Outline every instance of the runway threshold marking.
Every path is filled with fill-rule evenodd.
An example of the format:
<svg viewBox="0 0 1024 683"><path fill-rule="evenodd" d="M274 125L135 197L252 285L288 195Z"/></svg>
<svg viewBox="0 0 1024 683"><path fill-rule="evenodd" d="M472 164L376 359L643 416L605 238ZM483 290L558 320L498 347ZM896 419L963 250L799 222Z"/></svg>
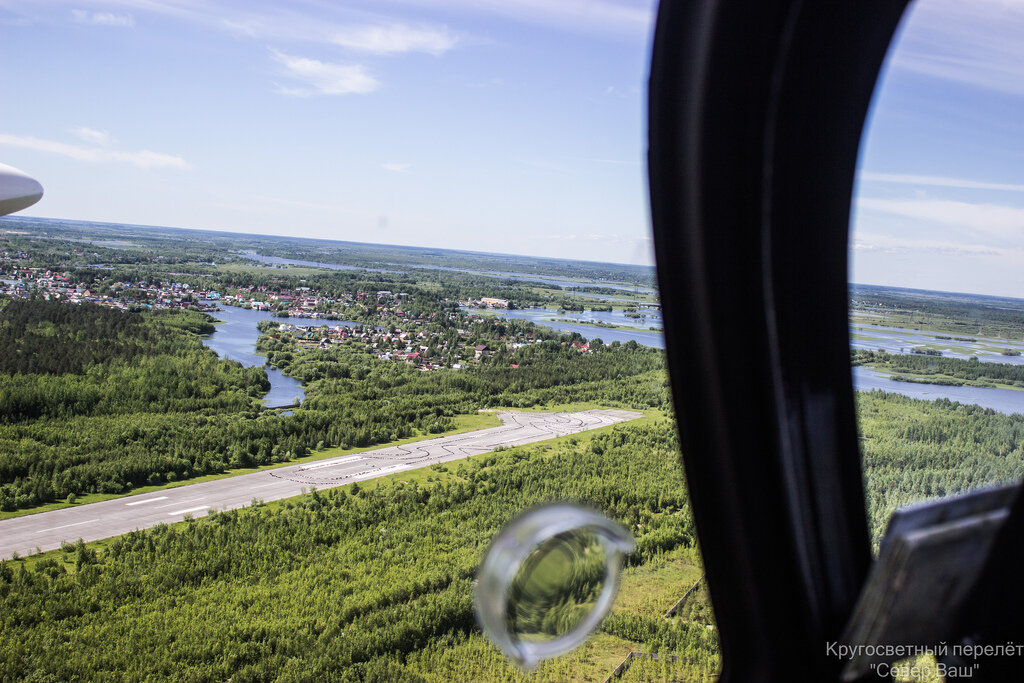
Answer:
<svg viewBox="0 0 1024 683"><path fill-rule="evenodd" d="M86 520L82 521L59 526L41 530L36 531L36 533L43 533L60 529L77 526L94 522L99 521L98 517L97 519Z"/></svg>
<svg viewBox="0 0 1024 683"><path fill-rule="evenodd" d="M158 497L150 498L145 500L141 500L127 503L124 504L127 506L132 506L150 503L155 502L162 500L166 500L169 496L160 496Z"/></svg>
<svg viewBox="0 0 1024 683"><path fill-rule="evenodd" d="M412 465L406 464L399 464L361 472L356 474L351 477L352 480L359 480L378 477L383 474L412 468Z"/></svg>
<svg viewBox="0 0 1024 683"><path fill-rule="evenodd" d="M167 512L168 516L173 516L197 511L207 509L211 506L209 505L204 505L177 511L168 513Z"/></svg>

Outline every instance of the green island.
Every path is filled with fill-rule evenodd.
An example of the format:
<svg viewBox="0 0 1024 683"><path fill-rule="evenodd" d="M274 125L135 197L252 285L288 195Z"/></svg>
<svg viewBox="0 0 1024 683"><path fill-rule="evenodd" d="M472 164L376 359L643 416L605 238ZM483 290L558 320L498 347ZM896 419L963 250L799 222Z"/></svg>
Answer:
<svg viewBox="0 0 1024 683"><path fill-rule="evenodd" d="M554 317L545 319L550 322L560 322L569 323L591 327L631 331L644 332L650 331L661 332L661 328L652 326L648 328L617 324L600 321L559 317Z"/></svg>
<svg viewBox="0 0 1024 683"><path fill-rule="evenodd" d="M894 380L950 386L964 386L1024 390L1024 365L1014 365L991 362L980 362L976 356L966 360L925 353L891 354L883 351L857 350L852 353L852 364L857 365L867 365L891 374Z"/></svg>
<svg viewBox="0 0 1024 683"><path fill-rule="evenodd" d="M270 502L87 543L0 561L0 680L377 681L603 681L628 658L620 680L715 681L719 666L717 635L687 493L662 352L633 342L600 344L490 311L466 310L460 302L494 299L509 307L622 306L654 296L607 287L650 288L654 271L636 267L524 258L510 278L509 258L458 252L5 217L0 223L0 338L8 351L0 360L0 513L12 517L343 454L494 425L493 410L633 409L644 416L629 422ZM586 502L628 527L636 539L613 611L586 645L523 675L479 633L471 597L476 568L492 536L521 509L554 499ZM1024 417L946 401L922 401L877 391L857 394L867 514L876 546L891 512L903 504L1024 477ZM1024 311L897 291L854 289L851 313L884 324L913 320L936 329L1016 339L1024 332ZM222 359L206 346L218 310L231 306L287 315L260 323L256 346L269 365L302 382L306 398L287 415L261 402L271 383L265 368ZM905 377L1022 387L1019 366L928 356L855 351L851 360ZM455 270L426 269L440 260Z"/></svg>

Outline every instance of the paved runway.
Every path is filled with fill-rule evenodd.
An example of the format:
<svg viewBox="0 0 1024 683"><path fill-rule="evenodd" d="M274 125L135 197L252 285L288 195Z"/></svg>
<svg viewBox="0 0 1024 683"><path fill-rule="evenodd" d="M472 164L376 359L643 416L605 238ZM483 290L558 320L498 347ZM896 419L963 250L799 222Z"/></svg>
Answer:
<svg viewBox="0 0 1024 683"><path fill-rule="evenodd" d="M622 410L592 410L575 413L498 413L502 426L363 452L355 454L116 499L0 521L0 559L10 558L15 551L24 557L38 548L48 550L59 547L62 541L95 540L120 535L130 531L183 520L185 515L204 516L211 510L226 510L249 505L254 498L270 501L296 496L314 487L321 490L488 452L499 446L516 446L592 429L641 417L641 413Z"/></svg>

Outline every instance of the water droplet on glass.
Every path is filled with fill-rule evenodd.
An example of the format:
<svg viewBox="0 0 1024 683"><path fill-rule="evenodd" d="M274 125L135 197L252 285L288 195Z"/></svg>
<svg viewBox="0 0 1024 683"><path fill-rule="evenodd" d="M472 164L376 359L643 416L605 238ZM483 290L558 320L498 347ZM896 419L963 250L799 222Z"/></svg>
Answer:
<svg viewBox="0 0 1024 683"><path fill-rule="evenodd" d="M542 543L527 556L509 587L506 618L509 631L520 640L538 642L551 640L573 632L594 609L602 593L607 576L607 553L600 537L590 529L576 529L559 534Z"/></svg>
<svg viewBox="0 0 1024 683"><path fill-rule="evenodd" d="M595 511L569 504L554 504L530 510L512 522L496 536L483 560L478 575L476 598L478 619L488 637L516 662L528 670L542 659L570 651L582 643L608 612L617 590L617 581L623 555L632 551L634 543L625 529Z"/></svg>

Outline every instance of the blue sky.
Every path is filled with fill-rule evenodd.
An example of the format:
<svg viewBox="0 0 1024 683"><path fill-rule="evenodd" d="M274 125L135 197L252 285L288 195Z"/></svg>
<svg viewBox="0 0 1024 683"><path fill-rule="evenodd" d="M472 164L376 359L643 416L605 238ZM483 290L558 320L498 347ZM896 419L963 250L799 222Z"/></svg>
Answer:
<svg viewBox="0 0 1024 683"><path fill-rule="evenodd" d="M913 5L891 50L861 147L852 232L852 280L860 282L952 291L995 294L1024 298L1024 0L926 0Z"/></svg>
<svg viewBox="0 0 1024 683"><path fill-rule="evenodd" d="M288 3L149 0L104 2L0 0L0 84L6 97L0 118L0 159L41 180L47 195L27 215L200 228L642 263L651 259L643 158L645 145L644 94L654 0L307 0ZM862 152L852 239L853 279L857 282L1024 296L1024 0L926 0L915 6L890 60Z"/></svg>

